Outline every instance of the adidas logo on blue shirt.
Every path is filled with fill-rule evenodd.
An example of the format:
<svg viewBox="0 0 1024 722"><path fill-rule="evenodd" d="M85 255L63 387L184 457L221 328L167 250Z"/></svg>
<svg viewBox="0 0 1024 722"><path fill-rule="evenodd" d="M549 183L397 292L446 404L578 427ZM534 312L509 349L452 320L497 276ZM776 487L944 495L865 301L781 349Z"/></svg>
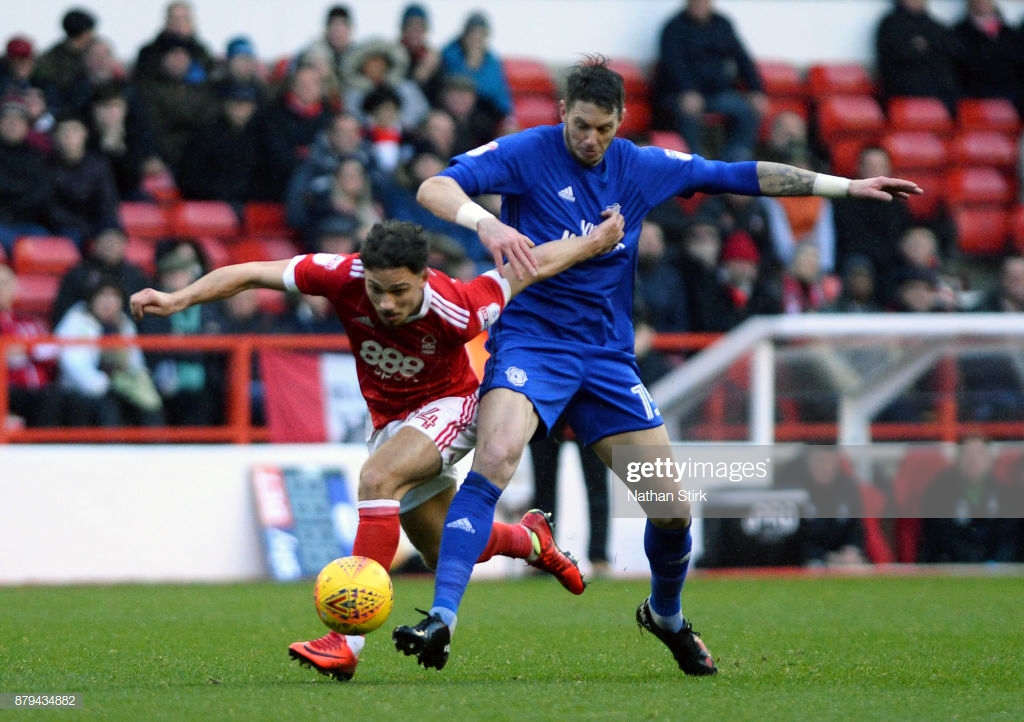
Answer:
<svg viewBox="0 0 1024 722"><path fill-rule="evenodd" d="M558 192L559 197L560 197L571 202L575 202L575 198L572 187L571 185L564 188Z"/></svg>

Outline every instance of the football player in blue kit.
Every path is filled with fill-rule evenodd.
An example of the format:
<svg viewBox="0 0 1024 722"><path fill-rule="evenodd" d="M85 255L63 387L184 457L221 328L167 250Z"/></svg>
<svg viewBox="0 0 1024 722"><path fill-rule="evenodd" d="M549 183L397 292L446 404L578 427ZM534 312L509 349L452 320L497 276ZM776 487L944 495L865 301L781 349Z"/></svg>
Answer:
<svg viewBox="0 0 1024 722"><path fill-rule="evenodd" d="M635 268L641 223L653 207L674 196L691 196L694 192L776 196L854 197L890 201L923 192L914 182L884 177L850 180L781 164L755 161L728 163L655 147L640 147L616 136L626 108L622 78L599 56L579 62L568 77L560 125L536 127L498 139L457 157L445 171L425 181L418 190L418 202L438 216L476 230L500 268L505 258L517 275L537 272L530 250L536 240L585 235L602 220L602 211L615 208L625 217L624 237L615 249L526 289L509 306L489 334L489 358L480 391L478 441L472 468L450 506L442 535L432 610L417 625L399 626L393 632L395 647L425 666L440 669L446 664L459 606L494 515L496 502L517 468L524 448L537 430L548 431L562 414L584 444L591 445L609 468L616 445L668 447L670 441L658 409L640 379L634 355L632 316ZM647 518L643 543L651 572L651 594L637 608L636 621L669 648L680 668L689 675L712 675L718 670L704 643L681 613L681 594L691 550L689 506L683 504L675 518ZM470 199L486 192L502 195L500 220Z"/></svg>

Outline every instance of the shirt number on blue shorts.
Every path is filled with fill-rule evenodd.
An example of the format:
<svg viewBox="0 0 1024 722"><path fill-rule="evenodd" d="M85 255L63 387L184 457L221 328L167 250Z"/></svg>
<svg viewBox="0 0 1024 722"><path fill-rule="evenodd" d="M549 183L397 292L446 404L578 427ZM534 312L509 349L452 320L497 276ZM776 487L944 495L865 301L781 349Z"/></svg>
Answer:
<svg viewBox="0 0 1024 722"><path fill-rule="evenodd" d="M655 408L652 396L643 384L637 384L630 388L632 393L639 397L644 408L647 419L653 419L656 415L660 415L660 411Z"/></svg>

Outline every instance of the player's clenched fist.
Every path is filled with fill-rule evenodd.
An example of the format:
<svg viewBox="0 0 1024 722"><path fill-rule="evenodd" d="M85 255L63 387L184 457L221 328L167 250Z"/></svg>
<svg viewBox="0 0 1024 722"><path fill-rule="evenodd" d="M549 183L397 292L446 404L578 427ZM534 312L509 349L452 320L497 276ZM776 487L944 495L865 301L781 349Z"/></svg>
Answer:
<svg viewBox="0 0 1024 722"><path fill-rule="evenodd" d="M164 317L171 315L184 308L184 304L176 302L172 294L158 291L151 288L146 288L132 295L130 299L130 307L133 318L137 321L142 319L145 314L149 314Z"/></svg>

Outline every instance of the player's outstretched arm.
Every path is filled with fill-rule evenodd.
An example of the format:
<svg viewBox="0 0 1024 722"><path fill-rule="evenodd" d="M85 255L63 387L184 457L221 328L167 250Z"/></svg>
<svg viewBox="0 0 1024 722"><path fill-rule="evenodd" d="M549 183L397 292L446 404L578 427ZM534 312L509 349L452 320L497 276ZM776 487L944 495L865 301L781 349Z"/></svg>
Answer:
<svg viewBox="0 0 1024 722"><path fill-rule="evenodd" d="M477 232L483 244L492 254L496 266L502 270L503 275L514 276L521 280L524 276L535 275L538 271L536 262L530 251L534 244L529 238L503 223L492 214L471 200L454 179L443 176L434 176L424 181L417 191L417 202L442 219L456 223Z"/></svg>
<svg viewBox="0 0 1024 722"><path fill-rule="evenodd" d="M884 177L877 177L853 180L819 173L796 167L778 163L766 162L757 162L757 175L762 195L769 196L802 196L815 195L827 197L848 197L890 201L896 198L905 199L912 195L918 195L924 192L916 183L908 180Z"/></svg>
<svg viewBox="0 0 1024 722"><path fill-rule="evenodd" d="M610 251L615 248L624 235L624 219L620 212L606 210L602 214L605 220L585 236L560 239L541 244L533 249L533 254L537 264L537 275L523 278L515 278L505 268L503 275L509 282L513 296L531 284L558 274L575 264Z"/></svg>
<svg viewBox="0 0 1024 722"><path fill-rule="evenodd" d="M283 275L291 259L276 261L254 262L225 266L212 271L181 290L170 293L147 288L131 295L130 306L133 318L140 320L146 313L158 316L168 316L194 305L223 299L237 294L249 288L266 288L285 291Z"/></svg>

